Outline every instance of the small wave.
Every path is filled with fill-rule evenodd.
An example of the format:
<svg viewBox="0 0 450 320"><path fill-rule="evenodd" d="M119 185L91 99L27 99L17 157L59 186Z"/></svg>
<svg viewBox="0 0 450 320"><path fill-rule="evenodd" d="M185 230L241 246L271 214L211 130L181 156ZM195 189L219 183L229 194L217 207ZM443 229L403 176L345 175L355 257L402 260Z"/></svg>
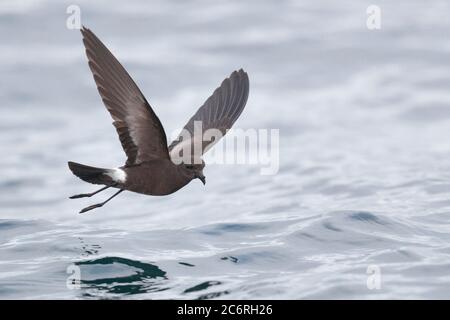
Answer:
<svg viewBox="0 0 450 320"><path fill-rule="evenodd" d="M88 296L100 295L104 293L130 295L139 294L156 291L165 290L162 286L161 280L167 280L166 273L157 266L153 264L143 262L120 257L105 257L97 259L77 262L76 265L81 268L81 273L82 277L81 282L83 289Z"/></svg>

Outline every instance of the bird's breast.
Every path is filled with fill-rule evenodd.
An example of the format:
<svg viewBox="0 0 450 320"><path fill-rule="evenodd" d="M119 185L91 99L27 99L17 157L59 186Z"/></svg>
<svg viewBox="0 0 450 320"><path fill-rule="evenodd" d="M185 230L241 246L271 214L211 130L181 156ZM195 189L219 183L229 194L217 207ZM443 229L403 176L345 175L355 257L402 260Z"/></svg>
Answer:
<svg viewBox="0 0 450 320"><path fill-rule="evenodd" d="M171 193L175 192L189 183L191 179L186 177L181 174L172 163L168 163L156 161L153 163L147 163L137 166L124 168L127 178L123 187L126 190L143 194L159 196L171 194Z"/></svg>

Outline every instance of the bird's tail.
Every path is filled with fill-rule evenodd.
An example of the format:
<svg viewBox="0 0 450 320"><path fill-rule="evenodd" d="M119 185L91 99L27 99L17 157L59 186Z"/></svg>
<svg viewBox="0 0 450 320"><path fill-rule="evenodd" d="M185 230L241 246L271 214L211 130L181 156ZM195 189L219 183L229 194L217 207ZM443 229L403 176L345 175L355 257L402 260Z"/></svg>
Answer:
<svg viewBox="0 0 450 320"><path fill-rule="evenodd" d="M112 185L114 182L110 176L106 174L112 170L102 168L98 168L85 165L69 161L68 165L73 174L85 181L94 184Z"/></svg>

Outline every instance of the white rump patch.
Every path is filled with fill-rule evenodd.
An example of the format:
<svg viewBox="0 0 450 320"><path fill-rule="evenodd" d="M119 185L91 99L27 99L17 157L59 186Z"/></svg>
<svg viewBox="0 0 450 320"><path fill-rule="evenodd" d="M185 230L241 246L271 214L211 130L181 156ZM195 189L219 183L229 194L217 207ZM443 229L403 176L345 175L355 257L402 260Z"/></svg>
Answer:
<svg viewBox="0 0 450 320"><path fill-rule="evenodd" d="M117 168L116 169L112 169L110 170L106 173L105 174L109 176L116 182L125 183L126 179L126 174L124 170Z"/></svg>

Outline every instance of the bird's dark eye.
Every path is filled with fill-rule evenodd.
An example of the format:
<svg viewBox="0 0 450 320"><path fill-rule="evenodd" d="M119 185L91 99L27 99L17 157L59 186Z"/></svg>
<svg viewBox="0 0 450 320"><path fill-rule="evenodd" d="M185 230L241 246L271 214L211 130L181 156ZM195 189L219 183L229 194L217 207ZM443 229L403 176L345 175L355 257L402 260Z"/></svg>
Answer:
<svg viewBox="0 0 450 320"><path fill-rule="evenodd" d="M186 168L188 169L192 169L195 167L192 165L186 165Z"/></svg>

